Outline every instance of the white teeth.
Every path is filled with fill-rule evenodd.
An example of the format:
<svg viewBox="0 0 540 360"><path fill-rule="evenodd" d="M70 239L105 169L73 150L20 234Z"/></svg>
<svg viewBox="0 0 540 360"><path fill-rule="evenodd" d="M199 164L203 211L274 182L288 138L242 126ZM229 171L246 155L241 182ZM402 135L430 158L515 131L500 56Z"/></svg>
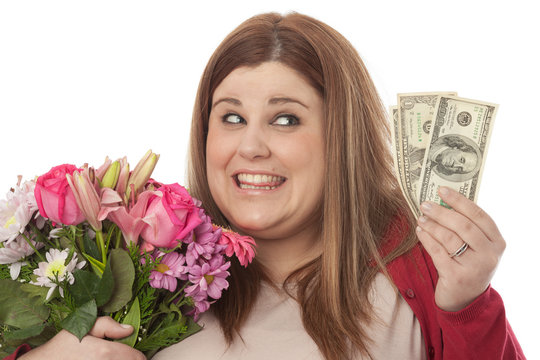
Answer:
<svg viewBox="0 0 540 360"><path fill-rule="evenodd" d="M285 182L286 178L278 176L274 176L261 174L251 174L241 173L236 175L238 182L238 186L242 189L267 190L271 190L275 189L280 186Z"/></svg>
<svg viewBox="0 0 540 360"><path fill-rule="evenodd" d="M240 184L240 188L242 189L246 189L267 190L272 190L278 187L279 186L257 186L242 184Z"/></svg>
<svg viewBox="0 0 540 360"><path fill-rule="evenodd" d="M251 174L239 173L241 174L237 174L237 178L240 183L259 184L277 183L281 183L285 181L285 177L267 175L259 174L254 174L256 175Z"/></svg>

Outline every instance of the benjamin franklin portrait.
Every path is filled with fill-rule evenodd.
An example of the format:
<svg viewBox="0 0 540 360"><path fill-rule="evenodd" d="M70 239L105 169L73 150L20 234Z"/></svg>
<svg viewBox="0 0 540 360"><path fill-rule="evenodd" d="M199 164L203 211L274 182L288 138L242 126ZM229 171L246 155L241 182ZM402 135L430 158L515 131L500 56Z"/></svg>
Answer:
<svg viewBox="0 0 540 360"><path fill-rule="evenodd" d="M482 153L476 143L466 137L459 135L454 134L450 135L445 135L439 138L431 145L429 153L429 158L431 162L432 170L442 178L454 182L459 182L466 181L474 177L478 172L480 168L482 160Z"/></svg>

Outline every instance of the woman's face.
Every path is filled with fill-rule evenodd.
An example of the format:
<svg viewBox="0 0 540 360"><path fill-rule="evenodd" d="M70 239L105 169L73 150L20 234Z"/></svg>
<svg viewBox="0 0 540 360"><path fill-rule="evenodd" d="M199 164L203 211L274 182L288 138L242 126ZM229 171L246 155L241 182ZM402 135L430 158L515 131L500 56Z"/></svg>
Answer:
<svg viewBox="0 0 540 360"><path fill-rule="evenodd" d="M259 239L287 238L300 233L315 231L320 221L320 205L322 198L324 168L323 101L319 94L299 73L278 62L267 62L255 67L240 67L231 72L216 89L212 101L206 150L208 181L212 195L220 209L235 229Z"/></svg>

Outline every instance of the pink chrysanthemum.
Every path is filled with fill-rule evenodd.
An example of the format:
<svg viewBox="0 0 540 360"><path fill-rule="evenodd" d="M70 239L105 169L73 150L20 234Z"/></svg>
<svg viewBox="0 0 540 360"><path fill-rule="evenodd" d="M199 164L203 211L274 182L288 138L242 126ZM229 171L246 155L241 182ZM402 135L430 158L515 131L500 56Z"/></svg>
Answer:
<svg viewBox="0 0 540 360"><path fill-rule="evenodd" d="M156 266L155 270L152 270L150 274L150 285L155 288L162 288L173 292L177 289L178 279L185 280L187 279L187 269L185 266L185 256L176 252L172 252L167 254L166 254L161 258L160 263ZM158 255L161 256L162 252Z"/></svg>

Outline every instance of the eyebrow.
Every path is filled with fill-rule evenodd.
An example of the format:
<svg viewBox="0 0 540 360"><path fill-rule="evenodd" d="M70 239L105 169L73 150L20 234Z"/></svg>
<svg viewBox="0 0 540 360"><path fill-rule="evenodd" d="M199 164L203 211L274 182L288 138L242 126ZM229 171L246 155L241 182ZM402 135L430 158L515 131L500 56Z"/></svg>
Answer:
<svg viewBox="0 0 540 360"><path fill-rule="evenodd" d="M306 110L310 108L304 104L300 101L296 99L288 97L274 97L269 100L267 104L272 105L290 103L296 103L306 108ZM224 102L229 103L233 105L242 106L242 104L240 100L233 98L227 97L229 98L222 98L216 101L212 104L212 109L218 105L219 103Z"/></svg>
<svg viewBox="0 0 540 360"><path fill-rule="evenodd" d="M273 97L275 98L271 98L268 103L272 105L277 104L292 103L296 103L306 108L307 109L309 109L310 108L298 100L293 98L287 97Z"/></svg>

